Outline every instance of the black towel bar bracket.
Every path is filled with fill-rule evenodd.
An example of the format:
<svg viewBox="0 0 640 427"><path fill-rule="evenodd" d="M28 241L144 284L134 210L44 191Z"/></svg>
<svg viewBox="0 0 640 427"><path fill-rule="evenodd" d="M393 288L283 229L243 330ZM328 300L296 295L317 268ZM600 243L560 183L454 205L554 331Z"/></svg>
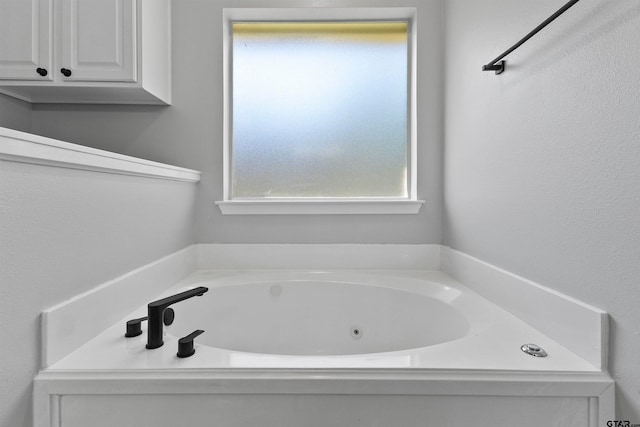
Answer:
<svg viewBox="0 0 640 427"><path fill-rule="evenodd" d="M495 75L501 74L506 70L506 61L502 59L518 48L541 30L565 12L580 0L570 0L556 12L535 28L511 47L504 52L492 61L482 66L482 71L495 71Z"/></svg>
<svg viewBox="0 0 640 427"><path fill-rule="evenodd" d="M495 74L498 75L504 72L506 64L505 60L498 61L500 62L484 65L483 64L482 70L485 71L495 71Z"/></svg>

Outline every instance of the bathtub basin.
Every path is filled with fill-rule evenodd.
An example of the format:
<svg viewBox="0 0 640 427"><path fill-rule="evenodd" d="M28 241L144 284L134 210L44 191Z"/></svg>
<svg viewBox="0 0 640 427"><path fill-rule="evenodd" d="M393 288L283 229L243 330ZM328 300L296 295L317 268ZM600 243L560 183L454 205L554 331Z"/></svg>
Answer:
<svg viewBox="0 0 640 427"><path fill-rule="evenodd" d="M316 274L317 278L273 280L244 284L212 286L209 293L182 306L175 306L179 321L169 331L174 335L187 335L194 326L206 331L198 340L200 344L233 351L266 354L331 356L387 352L422 348L462 338L470 331L470 319L456 301L463 294L458 290L434 283L426 292L417 293L386 286L363 284L363 280L346 282Z"/></svg>

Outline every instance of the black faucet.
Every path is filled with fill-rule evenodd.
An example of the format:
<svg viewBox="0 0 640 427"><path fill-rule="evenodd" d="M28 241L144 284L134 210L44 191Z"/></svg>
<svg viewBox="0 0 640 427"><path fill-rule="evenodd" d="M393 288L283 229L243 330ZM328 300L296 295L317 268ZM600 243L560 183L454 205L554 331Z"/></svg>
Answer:
<svg viewBox="0 0 640 427"><path fill-rule="evenodd" d="M163 339L163 316L165 309L171 305L189 298L196 296L202 296L209 289L205 287L199 287L189 290L152 302L148 304L148 338L146 348L151 349L159 348L164 344Z"/></svg>

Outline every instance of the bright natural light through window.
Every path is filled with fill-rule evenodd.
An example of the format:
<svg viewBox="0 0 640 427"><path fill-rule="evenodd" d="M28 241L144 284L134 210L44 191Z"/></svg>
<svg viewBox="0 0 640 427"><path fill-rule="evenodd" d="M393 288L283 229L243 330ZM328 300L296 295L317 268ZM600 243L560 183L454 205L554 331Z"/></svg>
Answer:
<svg viewBox="0 0 640 427"><path fill-rule="evenodd" d="M407 149L407 24L380 22L315 23L233 23L232 197L406 197Z"/></svg>
<svg viewBox="0 0 640 427"><path fill-rule="evenodd" d="M346 19L230 19L227 24L226 81L225 201L283 201L287 202L304 201L407 201L415 194L412 158L415 154L412 127L412 62L411 20L407 18L365 19Z"/></svg>

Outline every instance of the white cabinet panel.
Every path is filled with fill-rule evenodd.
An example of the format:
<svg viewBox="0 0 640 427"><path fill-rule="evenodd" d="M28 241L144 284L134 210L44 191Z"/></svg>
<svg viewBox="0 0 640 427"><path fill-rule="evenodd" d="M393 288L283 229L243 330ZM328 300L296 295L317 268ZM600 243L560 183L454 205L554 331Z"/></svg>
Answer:
<svg viewBox="0 0 640 427"><path fill-rule="evenodd" d="M0 0L0 92L33 103L171 104L171 0Z"/></svg>
<svg viewBox="0 0 640 427"><path fill-rule="evenodd" d="M52 40L52 0L0 0L0 79L43 80L43 81L52 80L51 68Z"/></svg>
<svg viewBox="0 0 640 427"><path fill-rule="evenodd" d="M74 81L136 81L135 1L131 0L63 0L61 4L60 47L59 65L63 80ZM61 70L68 70L66 76Z"/></svg>
<svg viewBox="0 0 640 427"><path fill-rule="evenodd" d="M589 425L589 404L587 398L570 397L415 396L381 395L228 395L70 395L61 397L61 427L153 426L158 427L192 426L277 427L297 427L356 426L379 427L397 426L410 427L472 426L483 427L538 427L543 426L584 427Z"/></svg>

